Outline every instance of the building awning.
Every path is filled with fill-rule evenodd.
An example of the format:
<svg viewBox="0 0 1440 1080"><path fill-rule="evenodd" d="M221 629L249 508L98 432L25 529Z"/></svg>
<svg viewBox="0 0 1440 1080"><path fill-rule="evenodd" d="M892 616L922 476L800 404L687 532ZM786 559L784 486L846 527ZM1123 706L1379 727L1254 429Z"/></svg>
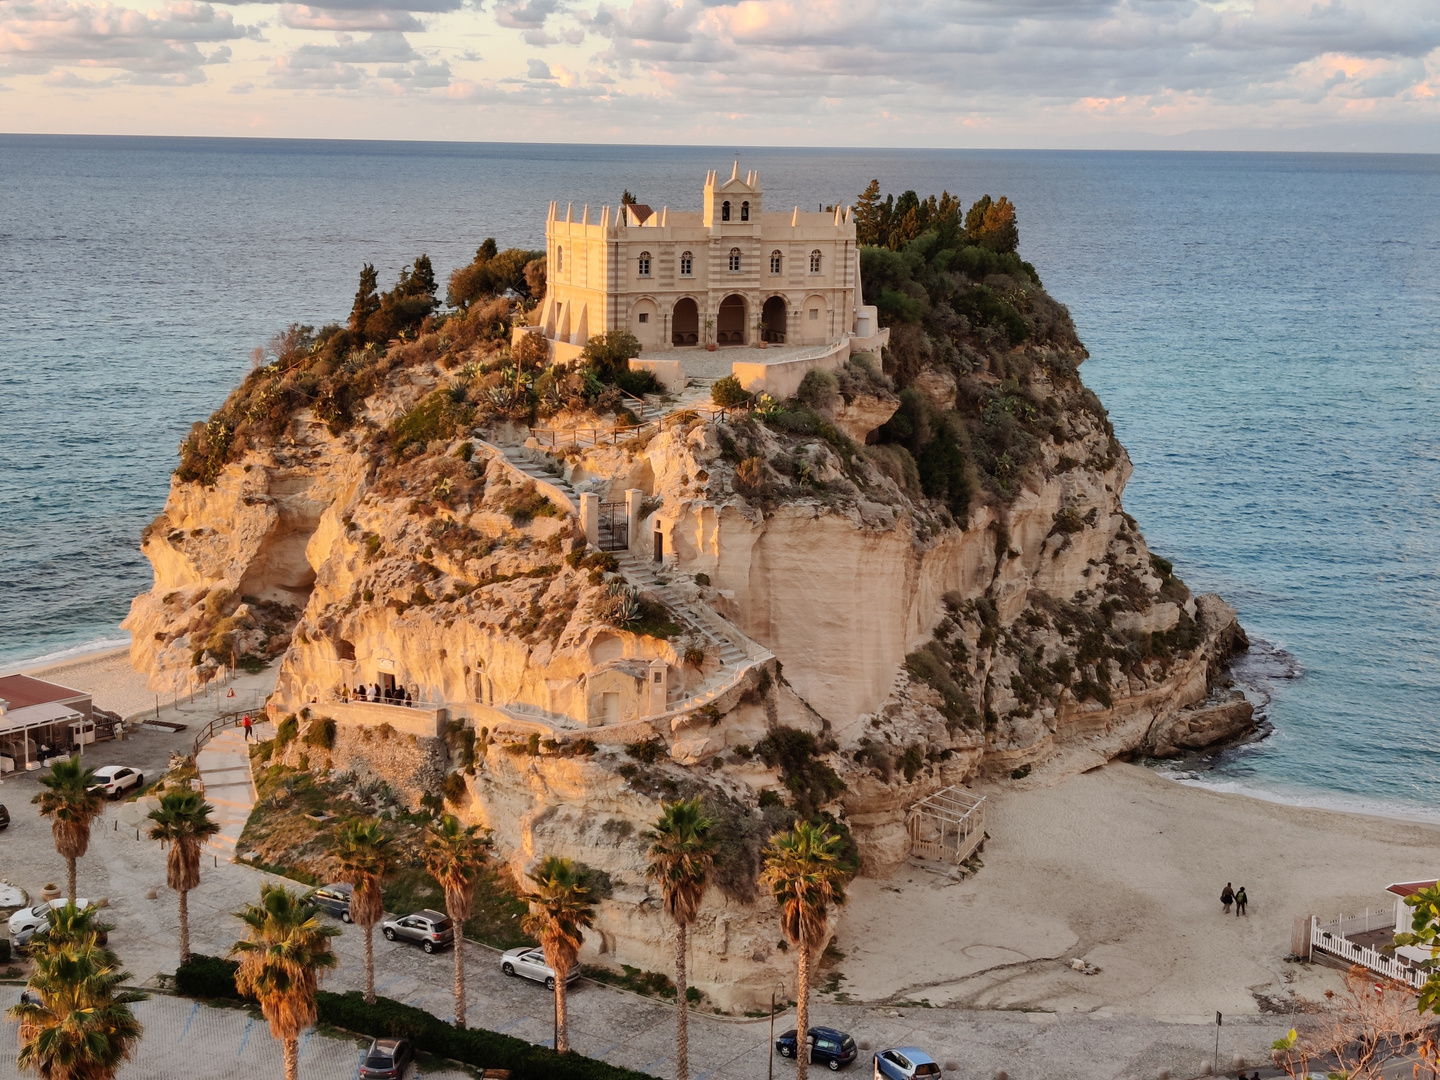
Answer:
<svg viewBox="0 0 1440 1080"><path fill-rule="evenodd" d="M6 713L41 704L59 702L87 702L91 695L87 692L23 675L0 676L0 700L7 704Z"/></svg>
<svg viewBox="0 0 1440 1080"><path fill-rule="evenodd" d="M1426 880L1424 881L1396 883L1388 886L1386 891L1394 894L1403 898L1410 896L1422 890L1434 888L1440 881L1434 880Z"/></svg>
<svg viewBox="0 0 1440 1080"><path fill-rule="evenodd" d="M13 709L0 716L0 738L25 731L57 724L81 722L85 719L82 714L64 704L56 702L48 702L17 709Z"/></svg>

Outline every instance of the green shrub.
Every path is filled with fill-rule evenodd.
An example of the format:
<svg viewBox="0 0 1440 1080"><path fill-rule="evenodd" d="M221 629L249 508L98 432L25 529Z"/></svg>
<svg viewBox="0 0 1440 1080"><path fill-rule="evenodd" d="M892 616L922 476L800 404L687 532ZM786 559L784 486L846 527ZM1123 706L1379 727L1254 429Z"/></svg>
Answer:
<svg viewBox="0 0 1440 1080"><path fill-rule="evenodd" d="M738 379L732 375L720 378L713 383L711 389L711 397L714 404L722 408L728 408L741 405L749 400L750 394L743 388Z"/></svg>
<svg viewBox="0 0 1440 1080"><path fill-rule="evenodd" d="M398 454L413 444L424 445L433 440L448 440L466 430L473 421L475 409L464 403L463 391L458 401L450 388L441 388L430 394L390 426L392 449Z"/></svg>
<svg viewBox="0 0 1440 1080"><path fill-rule="evenodd" d="M551 517L559 515L559 510L551 500L540 492L533 482L528 482L517 488L512 487L501 500L502 510L509 515L516 525L528 523L536 517Z"/></svg>
<svg viewBox="0 0 1440 1080"><path fill-rule="evenodd" d="M792 794L795 810L806 819L816 818L820 807L834 799L845 790L845 785L829 764L817 758L821 751L814 734L784 726L777 726L754 747L755 753L770 767L778 769L786 787Z"/></svg>
<svg viewBox="0 0 1440 1080"><path fill-rule="evenodd" d="M284 718L278 727L274 741L276 750L282 749L299 736L299 720L295 714L290 714Z"/></svg>
<svg viewBox="0 0 1440 1080"><path fill-rule="evenodd" d="M337 727L336 722L333 718L323 717L314 720L310 723L303 740L306 745L328 750L333 748L335 741Z"/></svg>
<svg viewBox="0 0 1440 1080"><path fill-rule="evenodd" d="M625 745L625 749L628 756L646 765L652 765L663 759L668 757L668 752L663 741L658 738L652 738Z"/></svg>
<svg viewBox="0 0 1440 1080"><path fill-rule="evenodd" d="M650 370L619 370L615 375L613 381L616 386L626 393L637 397L646 394L658 394L664 392L664 388Z"/></svg>
<svg viewBox="0 0 1440 1080"><path fill-rule="evenodd" d="M548 1048L533 1045L515 1037L476 1028L459 1029L424 1010L382 997L367 1006L359 990L340 994L322 991L317 994L318 1023L369 1037L384 1036L409 1038L419 1051L485 1069L508 1069L513 1080L647 1080L647 1075L573 1053L561 1055ZM238 965L234 961L196 954L176 971L176 989L187 996L215 999L239 1000L233 978Z"/></svg>
<svg viewBox="0 0 1440 1080"><path fill-rule="evenodd" d="M8 964L11 956L11 945L9 939L0 939L0 963L4 963Z"/></svg>
<svg viewBox="0 0 1440 1080"><path fill-rule="evenodd" d="M625 331L611 330L590 337L582 351L581 358L585 366L591 370L603 381L616 383L620 374L628 372L628 360L641 354L641 344L635 336Z"/></svg>

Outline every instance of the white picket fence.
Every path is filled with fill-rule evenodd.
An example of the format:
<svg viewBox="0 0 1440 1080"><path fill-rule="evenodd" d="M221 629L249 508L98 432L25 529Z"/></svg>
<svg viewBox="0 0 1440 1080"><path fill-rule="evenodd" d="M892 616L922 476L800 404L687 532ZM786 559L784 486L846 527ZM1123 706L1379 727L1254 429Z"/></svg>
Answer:
<svg viewBox="0 0 1440 1080"><path fill-rule="evenodd" d="M1363 916L1341 917L1322 925L1316 916L1311 919L1311 942L1313 947L1419 990L1427 980L1427 973L1411 966L1394 957L1347 940L1345 933L1359 933L1393 926L1394 916L1392 909L1373 916L1369 909Z"/></svg>

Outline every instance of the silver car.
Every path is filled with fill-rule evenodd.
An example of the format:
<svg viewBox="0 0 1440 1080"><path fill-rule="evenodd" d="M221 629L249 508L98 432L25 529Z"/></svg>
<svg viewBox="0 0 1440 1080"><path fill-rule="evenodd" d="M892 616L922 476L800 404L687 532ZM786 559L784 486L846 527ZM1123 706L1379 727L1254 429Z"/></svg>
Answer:
<svg viewBox="0 0 1440 1080"><path fill-rule="evenodd" d="M69 903L69 899L61 897L32 907L19 910L10 916L8 926L12 938L22 935L28 936L38 929L48 925L48 918L51 911L60 909ZM77 898L75 902L77 909L83 910L91 905L89 900L84 898Z"/></svg>
<svg viewBox="0 0 1440 1080"><path fill-rule="evenodd" d="M502 972L507 976L522 976L544 984L547 989L554 989L556 983L554 970L546 963L543 950L537 947L520 947L508 950L501 957ZM572 968L567 977L567 986L573 983L581 977L578 966Z"/></svg>
<svg viewBox="0 0 1440 1080"><path fill-rule="evenodd" d="M382 932L389 941L404 940L418 943L426 953L432 953L452 945L454 940L453 922L444 914L428 908L410 915L382 921Z"/></svg>

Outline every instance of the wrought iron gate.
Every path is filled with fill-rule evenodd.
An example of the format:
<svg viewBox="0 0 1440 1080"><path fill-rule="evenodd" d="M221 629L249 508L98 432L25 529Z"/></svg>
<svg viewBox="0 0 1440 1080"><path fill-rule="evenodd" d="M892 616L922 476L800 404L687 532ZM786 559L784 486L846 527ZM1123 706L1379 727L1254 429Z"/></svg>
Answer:
<svg viewBox="0 0 1440 1080"><path fill-rule="evenodd" d="M601 502L599 506L599 546L602 551L617 551L629 549L629 525L625 502Z"/></svg>

